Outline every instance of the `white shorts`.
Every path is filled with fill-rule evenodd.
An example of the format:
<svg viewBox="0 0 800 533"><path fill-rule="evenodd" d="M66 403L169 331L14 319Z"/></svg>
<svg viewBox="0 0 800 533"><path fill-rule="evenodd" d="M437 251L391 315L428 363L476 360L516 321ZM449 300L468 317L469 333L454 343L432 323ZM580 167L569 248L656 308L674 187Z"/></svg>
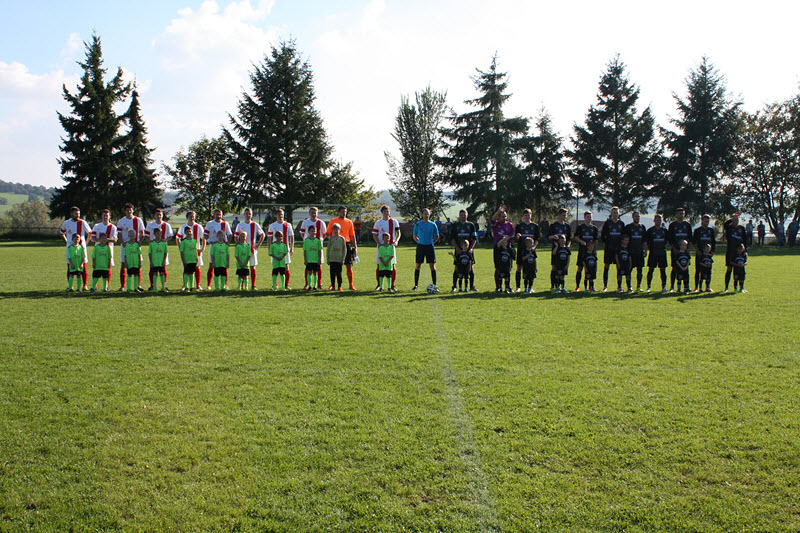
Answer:
<svg viewBox="0 0 800 533"><path fill-rule="evenodd" d="M394 250L394 255L392 259L392 264L395 265L397 264L396 256L397 256L396 252L396 248L397 247L393 246ZM380 266L379 252L379 248L380 247L376 248L376 261L375 259L376 264Z"/></svg>
<svg viewBox="0 0 800 533"><path fill-rule="evenodd" d="M258 250L254 249L252 254L249 260L249 265L250 267L254 267L258 265L258 258L257 260Z"/></svg>

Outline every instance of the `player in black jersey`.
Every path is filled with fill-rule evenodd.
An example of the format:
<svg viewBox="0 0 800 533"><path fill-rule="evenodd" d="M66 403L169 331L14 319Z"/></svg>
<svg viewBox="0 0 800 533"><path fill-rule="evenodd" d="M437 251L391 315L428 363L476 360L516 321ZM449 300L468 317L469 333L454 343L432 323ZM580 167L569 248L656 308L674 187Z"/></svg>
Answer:
<svg viewBox="0 0 800 533"><path fill-rule="evenodd" d="M744 293L748 292L744 289L744 285L746 274L747 255L744 244L739 244L733 257L732 258L732 262L734 282L734 292L740 292ZM725 290L728 291L727 284ZM738 290L737 287L737 282L738 284Z"/></svg>
<svg viewBox="0 0 800 533"><path fill-rule="evenodd" d="M585 274L584 289L588 292L596 293L597 292L594 286L594 280L596 280L598 260L596 251L597 241L594 241L587 246L587 250L584 256L584 261L583 266L585 270Z"/></svg>
<svg viewBox="0 0 800 533"><path fill-rule="evenodd" d="M569 292L565 289L564 280L568 272L569 258L571 252L564 235L557 236L557 246L552 250L553 263L552 267L555 284L555 292L560 292L564 293Z"/></svg>
<svg viewBox="0 0 800 533"><path fill-rule="evenodd" d="M682 240L677 243L678 248L675 254L675 262L673 268L678 285L678 292L681 292L681 282L683 282L684 288L684 293L689 293L689 277L690 279L689 267L691 263L691 256L689 250L688 243L686 240Z"/></svg>
<svg viewBox="0 0 800 533"><path fill-rule="evenodd" d="M699 272L699 286L694 290L699 293L702 289L702 283L705 282L705 292L714 292L710 287L713 263L712 244L705 244L696 256L696 268Z"/></svg>
<svg viewBox="0 0 800 533"><path fill-rule="evenodd" d="M714 228L709 225L710 221L710 215L704 214L701 218L701 226L695 229L692 238L692 243L696 250L695 265L695 292L700 292L701 278L701 273L702 265L700 259L701 255L707 255L703 251L707 244L711 247L708 255L713 256L715 249L716 234Z"/></svg>
<svg viewBox="0 0 800 533"><path fill-rule="evenodd" d="M740 245L744 246L746 235L746 231L744 227L739 224L739 216L735 213L726 228L725 235L727 245L726 258L725 291L727 292L730 280L734 266L733 259L738 255L737 251Z"/></svg>
<svg viewBox="0 0 800 533"><path fill-rule="evenodd" d="M462 251L468 252L472 258L469 275L469 287L471 291L476 291L474 284L474 271L472 265L474 265L474 248L477 242L477 228L475 224L467 220L468 216L467 210L463 209L459 211L459 219L451 225L450 236L450 240L454 247L454 258ZM458 278L458 261L457 257L454 261L453 285L452 290L456 291L456 281ZM461 249L461 244L465 239L468 243L468 247L465 249Z"/></svg>
<svg viewBox="0 0 800 533"><path fill-rule="evenodd" d="M552 242L554 250L558 245L558 239L560 235L564 236L567 243L570 243L572 239L571 226L566 222L567 210L562 207L557 211L557 221L549 225L548 232L548 240ZM556 287L555 277L551 269L551 289ZM551 265L555 264L555 257L551 255Z"/></svg>
<svg viewBox="0 0 800 533"><path fill-rule="evenodd" d="M672 268L671 275L671 284L670 291L674 290L674 286L677 272L675 261L675 257L679 249L679 242L683 240L690 241L693 233L691 224L685 220L685 208L678 208L676 212L676 220L669 224L669 239L671 247L671 264Z"/></svg>
<svg viewBox="0 0 800 533"><path fill-rule="evenodd" d="M611 208L610 218L606 220L602 228L600 240L605 244L604 255L604 270L603 274L604 292L607 291L609 268L611 264L616 264L616 256L625 226L624 222L619 217L620 208L615 206Z"/></svg>
<svg viewBox="0 0 800 533"><path fill-rule="evenodd" d="M469 247L469 241L465 239L460 242L458 248L462 251L449 252L454 257L454 261L456 266L456 273L459 293L464 292L470 292L468 286L464 289L471 271L472 261L472 253L468 251Z"/></svg>
<svg viewBox="0 0 800 533"><path fill-rule="evenodd" d="M622 283L622 278L625 277L627 284L628 292L632 292L631 281L632 266L631 263L631 255L629 247L630 239L629 235L623 233L620 244L617 250L616 259L618 292L623 292Z"/></svg>
<svg viewBox="0 0 800 533"><path fill-rule="evenodd" d="M582 273L584 266L584 257L587 251L587 247L592 243L596 243L599 236L599 231L592 221L592 211L585 211L584 216L584 223L576 227L575 236L571 239L579 245L578 255L576 265L577 265L576 282L576 292L580 292L580 285Z"/></svg>
<svg viewBox="0 0 800 533"><path fill-rule="evenodd" d="M667 264L666 249L668 238L668 234L667 230L662 223L662 217L659 213L654 216L654 226L648 229L645 236L645 242L648 254L647 292L651 292L651 287L654 269L657 267L661 270L662 291L666 291L667 276L666 271Z"/></svg>
<svg viewBox="0 0 800 533"><path fill-rule="evenodd" d="M516 287L516 291L519 292L523 268L525 267L525 263L521 258L528 253L525 244L526 239L529 238L534 242L532 255L534 276L535 278L536 264L536 248L540 239L540 232L538 224L531 221L532 211L526 208L523 212L523 221L517 224L515 228L515 239L517 242L517 255L516 259L517 265L515 276Z"/></svg>
<svg viewBox="0 0 800 533"><path fill-rule="evenodd" d="M532 285L537 273L535 242L533 238L527 236L524 241L519 245L519 249L524 250L522 257L518 259L517 263L518 265L522 264L523 270L522 272L524 280L525 293L533 293L534 291Z"/></svg>
<svg viewBox="0 0 800 533"><path fill-rule="evenodd" d="M502 292L502 288L503 280L505 280L505 292L510 293L512 292L510 279L512 266L514 257L514 249L508 246L508 242L506 245L500 247L497 254L496 267L496 292Z"/></svg>
<svg viewBox="0 0 800 533"><path fill-rule="evenodd" d="M630 242L629 246L631 257L631 268L637 270L637 282L636 291L640 290L643 277L643 271L645 264L645 254L646 252L644 244L646 230L645 226L640 223L640 215L639 211L633 211L632 216L633 222L625 226L624 233L630 237Z"/></svg>

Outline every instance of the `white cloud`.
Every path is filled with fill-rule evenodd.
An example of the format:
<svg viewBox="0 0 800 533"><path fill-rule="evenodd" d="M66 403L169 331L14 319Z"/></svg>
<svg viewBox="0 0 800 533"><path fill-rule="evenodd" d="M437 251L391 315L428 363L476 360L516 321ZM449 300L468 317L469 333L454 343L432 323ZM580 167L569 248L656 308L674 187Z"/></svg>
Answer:
<svg viewBox="0 0 800 533"><path fill-rule="evenodd" d="M60 55L64 58L72 58L77 51L81 48L82 42L81 38L79 33L71 33L69 36L67 41L61 51Z"/></svg>

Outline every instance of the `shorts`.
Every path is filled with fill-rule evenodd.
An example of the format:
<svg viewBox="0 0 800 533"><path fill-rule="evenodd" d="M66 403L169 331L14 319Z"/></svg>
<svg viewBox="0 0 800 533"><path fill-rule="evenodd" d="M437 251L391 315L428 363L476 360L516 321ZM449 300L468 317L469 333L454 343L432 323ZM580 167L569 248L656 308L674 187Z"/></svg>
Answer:
<svg viewBox="0 0 800 533"><path fill-rule="evenodd" d="M272 273L273 276L278 275L285 275L287 270L286 267L276 267L278 268L273 268Z"/></svg>
<svg viewBox="0 0 800 533"><path fill-rule="evenodd" d="M741 267L734 267L733 270L733 279L736 281L745 281L746 275L746 273L745 268Z"/></svg>
<svg viewBox="0 0 800 533"><path fill-rule="evenodd" d="M421 244L417 244L416 251L416 256L415 263L420 264L426 262L430 264L435 264L436 262L434 244L425 245Z"/></svg>
<svg viewBox="0 0 800 533"><path fill-rule="evenodd" d="M710 281L712 272L711 273L711 269L708 269L704 267L700 267L700 280L705 281Z"/></svg>
<svg viewBox="0 0 800 533"><path fill-rule="evenodd" d="M568 275L568 267L558 267L556 266L553 271L554 276L564 276Z"/></svg>
<svg viewBox="0 0 800 533"><path fill-rule="evenodd" d="M92 278L103 278L108 279L109 277L109 271L107 270L93 270ZM81 273L79 272L73 272L73 275Z"/></svg>
<svg viewBox="0 0 800 533"><path fill-rule="evenodd" d="M83 274L83 270L73 270L69 267L68 266L67 274L68 278L70 276L78 276Z"/></svg>
<svg viewBox="0 0 800 533"><path fill-rule="evenodd" d="M603 259L604 265L616 264L616 257L617 249L607 248L604 251L604 255Z"/></svg>
<svg viewBox="0 0 800 533"><path fill-rule="evenodd" d="M391 278L392 270L379 270L379 278Z"/></svg>
<svg viewBox="0 0 800 533"><path fill-rule="evenodd" d="M153 267L151 266L149 271L155 274L164 274L165 272L165 268L164 266L158 267Z"/></svg>
<svg viewBox="0 0 800 533"><path fill-rule="evenodd" d="M690 276L689 275L689 271L687 270L688 271L679 270L676 274L676 280L681 281L688 281Z"/></svg>
<svg viewBox="0 0 800 533"><path fill-rule="evenodd" d="M342 263L340 262L328 262L329 265L331 276L332 277L339 275L341 275L342 269Z"/></svg>
<svg viewBox="0 0 800 533"><path fill-rule="evenodd" d="M495 269L502 270L506 268L501 259L501 252L503 249L499 247L494 247L493 252L493 260ZM511 257L514 258L514 252L513 248L508 248ZM509 271L512 266L508 265Z"/></svg>
<svg viewBox="0 0 800 533"><path fill-rule="evenodd" d="M580 246L578 251L576 265L579 268L584 268L584 266L586 251L585 247Z"/></svg>
<svg viewBox="0 0 800 533"><path fill-rule="evenodd" d="M533 265L524 265L522 271L524 279L535 279L537 275L537 269L535 261Z"/></svg>
<svg viewBox="0 0 800 533"><path fill-rule="evenodd" d="M631 261L631 265L632 269L644 268L645 264L644 255L636 254L630 254Z"/></svg>
<svg viewBox="0 0 800 533"><path fill-rule="evenodd" d="M731 252L730 250L726 252L726 266L733 266L733 261L736 255L737 255L735 249Z"/></svg>
<svg viewBox="0 0 800 533"><path fill-rule="evenodd" d="M186 263L184 266L184 274L186 275L190 275L195 273L197 269L197 263Z"/></svg>
<svg viewBox="0 0 800 533"><path fill-rule="evenodd" d="M470 258L472 262L473 266L475 263L474 250L473 252L469 252ZM457 258L455 256L454 258L453 265L458 266ZM453 252L454 256L457 255L458 252L455 248Z"/></svg>
<svg viewBox="0 0 800 533"><path fill-rule="evenodd" d="M510 278L510 270L507 270L503 268L502 268L498 270L498 275L500 279L505 279Z"/></svg>
<svg viewBox="0 0 800 533"><path fill-rule="evenodd" d="M313 272L321 272L320 263L309 263L305 266L307 270Z"/></svg>
<svg viewBox="0 0 800 533"><path fill-rule="evenodd" d="M650 268L655 268L657 267L664 270L667 266L667 260L666 255L651 254L648 256L647 265Z"/></svg>
<svg viewBox="0 0 800 533"><path fill-rule="evenodd" d="M586 281L595 280L597 276L597 270L596 266L592 268L591 269L587 267L585 269L585 277Z"/></svg>
<svg viewBox="0 0 800 533"><path fill-rule="evenodd" d="M469 267L467 266L457 265L456 272L459 279L465 279L469 277Z"/></svg>
<svg viewBox="0 0 800 533"><path fill-rule="evenodd" d="M127 270L127 275L130 276L135 276L140 274L140 268L138 267L128 267Z"/></svg>
<svg viewBox="0 0 800 533"><path fill-rule="evenodd" d="M620 276L625 277L630 275L631 271L628 270L624 267L618 267L617 271L617 275Z"/></svg>
<svg viewBox="0 0 800 533"><path fill-rule="evenodd" d="M227 268L225 267L215 267L213 270L214 276L227 276Z"/></svg>
<svg viewBox="0 0 800 533"><path fill-rule="evenodd" d="M241 278L246 278L249 274L249 269L247 268L240 268L236 270L236 275Z"/></svg>

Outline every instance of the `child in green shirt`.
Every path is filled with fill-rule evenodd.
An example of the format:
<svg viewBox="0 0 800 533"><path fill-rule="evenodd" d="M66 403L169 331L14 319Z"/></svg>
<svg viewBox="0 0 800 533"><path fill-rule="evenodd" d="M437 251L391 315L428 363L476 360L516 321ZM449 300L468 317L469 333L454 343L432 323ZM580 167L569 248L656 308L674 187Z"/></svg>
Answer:
<svg viewBox="0 0 800 533"><path fill-rule="evenodd" d="M331 284L329 290L335 290L342 291L342 267L347 254L347 244L344 238L340 235L341 227L338 223L334 223L331 227L332 236L329 239L329 246L327 252L327 259L329 264Z"/></svg>
<svg viewBox="0 0 800 533"><path fill-rule="evenodd" d="M286 270L286 257L288 253L288 246L283 242L283 235L281 231L276 231L274 234L274 240L269 248L269 254L272 259L272 263L273 269L272 273L273 281L273 290L277 289L276 284L279 277L281 288L286 289L287 287L285 282Z"/></svg>
<svg viewBox="0 0 800 533"><path fill-rule="evenodd" d="M103 280L103 292L109 292L108 284L109 282L109 272L112 251L107 242L107 235L104 233L100 233L98 242L94 247L92 255L93 281L91 292L95 292L99 278Z"/></svg>
<svg viewBox="0 0 800 533"><path fill-rule="evenodd" d="M195 273L197 269L197 241L193 238L192 227L187 225L184 238L180 242L179 250L180 248L181 260L184 268L183 285L181 290L191 292L195 278Z"/></svg>
<svg viewBox="0 0 800 533"><path fill-rule="evenodd" d="M251 247L247 242L248 233L242 230L238 235L234 252L234 256L236 261L236 272L238 279L240 290L246 290L247 286L249 271L249 262L252 255L252 251Z"/></svg>
<svg viewBox="0 0 800 533"><path fill-rule="evenodd" d="M394 257L394 247L389 244L390 236L388 233L383 233L383 244L380 245L378 250L379 258L379 284L378 291L384 291L384 280L390 285L393 266L392 260Z"/></svg>
<svg viewBox="0 0 800 533"><path fill-rule="evenodd" d="M318 276L321 276L321 270L320 261L322 246L320 239L316 238L316 226L309 226L307 229L307 236L303 242L303 247L304 261L307 274L306 285L307 283L307 290L317 290L317 282Z"/></svg>
<svg viewBox="0 0 800 533"><path fill-rule="evenodd" d="M140 282L140 273L142 258L140 243L136 241L137 234L133 229L128 232L129 238L129 242L125 244L124 251L126 260L128 291L144 292L139 286ZM136 283L135 288L131 283L131 276Z"/></svg>
<svg viewBox="0 0 800 533"><path fill-rule="evenodd" d="M156 227L153 231L154 239L148 246L148 250L149 260L154 278L160 282L162 291L169 292L165 286L166 276L166 272L165 267L167 255L167 242L162 240L161 229Z"/></svg>
<svg viewBox="0 0 800 533"><path fill-rule="evenodd" d="M81 244L81 236L78 232L73 235L72 243L68 249L68 255L69 265L67 278L68 280L67 292L74 292L72 287L73 279L82 275L84 262L86 257L86 253L85 249ZM79 281L78 286L78 292L83 292Z"/></svg>
<svg viewBox="0 0 800 533"><path fill-rule="evenodd" d="M229 266L229 249L227 243L225 232L219 231L216 236L217 240L211 247L211 268L213 269L215 290L220 290L227 291L227 270Z"/></svg>

